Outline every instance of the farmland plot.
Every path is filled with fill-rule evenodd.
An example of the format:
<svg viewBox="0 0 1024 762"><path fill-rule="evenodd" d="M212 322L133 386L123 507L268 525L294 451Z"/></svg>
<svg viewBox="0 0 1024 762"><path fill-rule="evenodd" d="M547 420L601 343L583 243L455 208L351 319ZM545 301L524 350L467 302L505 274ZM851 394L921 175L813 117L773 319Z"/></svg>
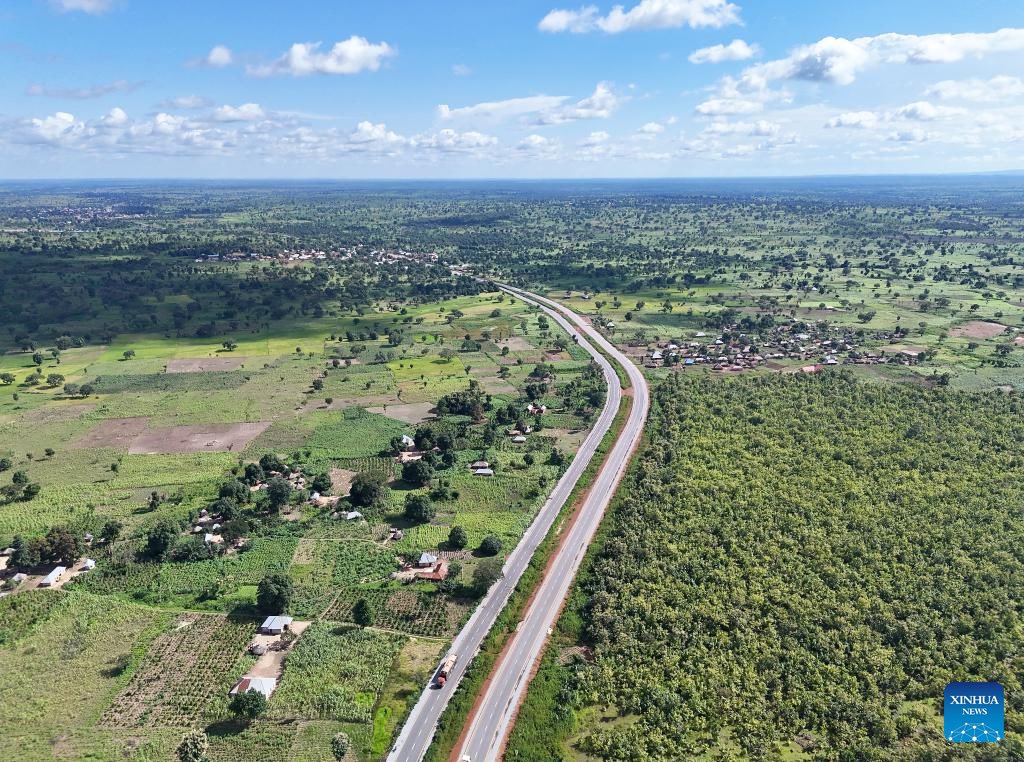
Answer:
<svg viewBox="0 0 1024 762"><path fill-rule="evenodd" d="M270 701L269 716L283 718L322 719L366 723L370 721L373 707L405 639L399 636L365 630L344 628L322 621L313 623L298 641L288 658L282 680Z"/></svg>
<svg viewBox="0 0 1024 762"><path fill-rule="evenodd" d="M246 646L256 630L253 623L233 622L218 614L182 614L169 629L154 641L130 682L103 714L101 724L111 727L170 726L190 727L206 713L212 698L225 694L232 681L251 658L244 655Z"/></svg>

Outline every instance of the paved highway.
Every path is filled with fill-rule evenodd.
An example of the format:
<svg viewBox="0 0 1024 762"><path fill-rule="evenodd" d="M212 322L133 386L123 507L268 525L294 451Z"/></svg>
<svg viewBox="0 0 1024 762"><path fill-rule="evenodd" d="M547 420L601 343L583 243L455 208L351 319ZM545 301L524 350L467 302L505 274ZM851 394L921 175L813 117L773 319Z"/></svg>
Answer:
<svg viewBox="0 0 1024 762"><path fill-rule="evenodd" d="M439 718L472 659L509 598L537 548L549 530L612 423L623 393L613 366L593 345L599 346L627 370L635 398L627 421L606 463L593 482L578 520L573 524L552 563L551 572L541 580L536 595L477 710L462 752L474 762L498 759L531 670L538 658L584 555L626 467L629 454L641 435L649 404L648 386L639 369L579 316L555 302L517 288L502 286L503 291L540 307L571 334L577 336L579 345L591 354L600 365L608 383L607 404L570 465L505 564L503 577L492 587L453 642L451 650L460 656L444 688L426 687L407 719L388 758L389 762L420 762L432 740Z"/></svg>

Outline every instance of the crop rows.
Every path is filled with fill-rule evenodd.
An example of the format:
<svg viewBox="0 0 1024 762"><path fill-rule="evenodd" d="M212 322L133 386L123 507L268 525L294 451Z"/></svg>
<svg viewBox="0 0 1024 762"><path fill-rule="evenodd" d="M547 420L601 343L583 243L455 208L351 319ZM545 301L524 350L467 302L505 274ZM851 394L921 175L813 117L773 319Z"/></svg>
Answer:
<svg viewBox="0 0 1024 762"><path fill-rule="evenodd" d="M28 634L34 627L48 618L56 606L64 600L65 593L59 591L36 590L17 595L12 595L0 600L0 646L13 643Z"/></svg>
<svg viewBox="0 0 1024 762"><path fill-rule="evenodd" d="M353 608L359 599L364 598L369 602L374 612L374 626L417 635L439 637L452 632L453 619L444 597L438 594L410 590L345 588L326 613L325 618L335 621L351 621Z"/></svg>
<svg viewBox="0 0 1024 762"><path fill-rule="evenodd" d="M254 632L253 624L232 622L218 615L182 614L170 629L155 640L129 683L102 716L101 723L111 727L172 726L189 727L199 718L210 699L227 689L233 667L243 656L245 647Z"/></svg>
<svg viewBox="0 0 1024 762"><path fill-rule="evenodd" d="M150 392L154 391L175 392L211 391L225 389L235 389L246 383L253 374L247 371L212 371L189 373L162 373L107 375L97 377L93 383L97 392L105 394L120 392Z"/></svg>

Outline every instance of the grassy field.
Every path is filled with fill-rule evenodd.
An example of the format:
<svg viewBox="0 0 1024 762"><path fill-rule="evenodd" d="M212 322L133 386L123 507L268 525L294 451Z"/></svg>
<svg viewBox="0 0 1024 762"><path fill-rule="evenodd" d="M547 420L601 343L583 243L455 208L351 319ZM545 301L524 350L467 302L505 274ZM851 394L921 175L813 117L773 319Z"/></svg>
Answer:
<svg viewBox="0 0 1024 762"><path fill-rule="evenodd" d="M43 362L40 372L59 372L71 383L92 385L89 396L67 397L60 389L20 383L36 366L29 351L0 355L0 369L11 369L19 381L0 388L0 454L12 461L0 484L11 485L17 471L39 487L37 495L0 504L0 547L64 524L77 534L98 534L110 519L123 523L117 542L90 550L99 566L59 591L18 591L0 600L9 612L0 626L1 697L0 729L23 758L77 757L115 760L125 739L130 759L169 760L186 727L206 728L212 761L278 754L289 760L323 760L335 732L347 734L357 759L381 759L414 696L432 672L443 647L473 606L473 593L462 589L479 558L474 549L490 534L511 550L561 470L547 462L552 448L574 449L542 428L524 445L511 445L502 426L485 420L506 404L525 409L528 374L537 362L550 362L557 378L543 400L553 408L542 425L584 431L589 418L562 407L559 394L587 365L550 349L559 332L538 323L536 311L494 293L329 319L314 319L231 337L238 346L224 352L221 336L203 340L148 334L120 335L108 345L70 349ZM251 525L244 548L214 558L147 557L146 533L166 518L180 523L179 546L227 479L270 452L307 474L374 472L385 476L390 492L362 521L344 522L301 500L287 518L241 506ZM257 662L245 649L255 632L257 584L275 570L287 574L295 586L288 613L313 623L289 653L265 717L239 725L228 711L227 689ZM390 448L393 438L414 433L421 422L456 435L452 461L424 488L405 483ZM450 529L457 524L467 531L461 581L447 593L428 581L405 586L390 578L403 560L446 549ZM444 396L465 392L476 381L492 393L484 421L458 415L436 417L432 407ZM412 523L402 515L406 497L430 493L442 480L448 491L428 523ZM373 606L373 627L355 627L352 608L362 599ZM491 479L472 476L468 464L489 457L499 472ZM58 718L54 708L71 685L76 709ZM401 540L390 539L391 527L403 530Z"/></svg>

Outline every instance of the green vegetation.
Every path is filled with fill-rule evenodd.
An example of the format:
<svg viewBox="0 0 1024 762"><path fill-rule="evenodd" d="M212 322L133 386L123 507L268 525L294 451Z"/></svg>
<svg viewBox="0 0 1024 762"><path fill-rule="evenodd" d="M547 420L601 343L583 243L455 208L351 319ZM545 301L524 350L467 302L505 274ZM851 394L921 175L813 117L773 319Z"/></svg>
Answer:
<svg viewBox="0 0 1024 762"><path fill-rule="evenodd" d="M944 685L952 680L995 680L1007 686L1008 734L1000 759L1020 754L1020 666L1013 660L1020 619L1019 516L1008 507L1021 502L1022 406L1017 396L978 396L858 383L847 373L732 380L668 380L657 387L651 436L603 532L602 543L559 627L565 659L549 654L513 738L509 759L546 759L571 754L604 759L689 758L716 753L754 758L875 759L943 758L939 713Z"/></svg>

